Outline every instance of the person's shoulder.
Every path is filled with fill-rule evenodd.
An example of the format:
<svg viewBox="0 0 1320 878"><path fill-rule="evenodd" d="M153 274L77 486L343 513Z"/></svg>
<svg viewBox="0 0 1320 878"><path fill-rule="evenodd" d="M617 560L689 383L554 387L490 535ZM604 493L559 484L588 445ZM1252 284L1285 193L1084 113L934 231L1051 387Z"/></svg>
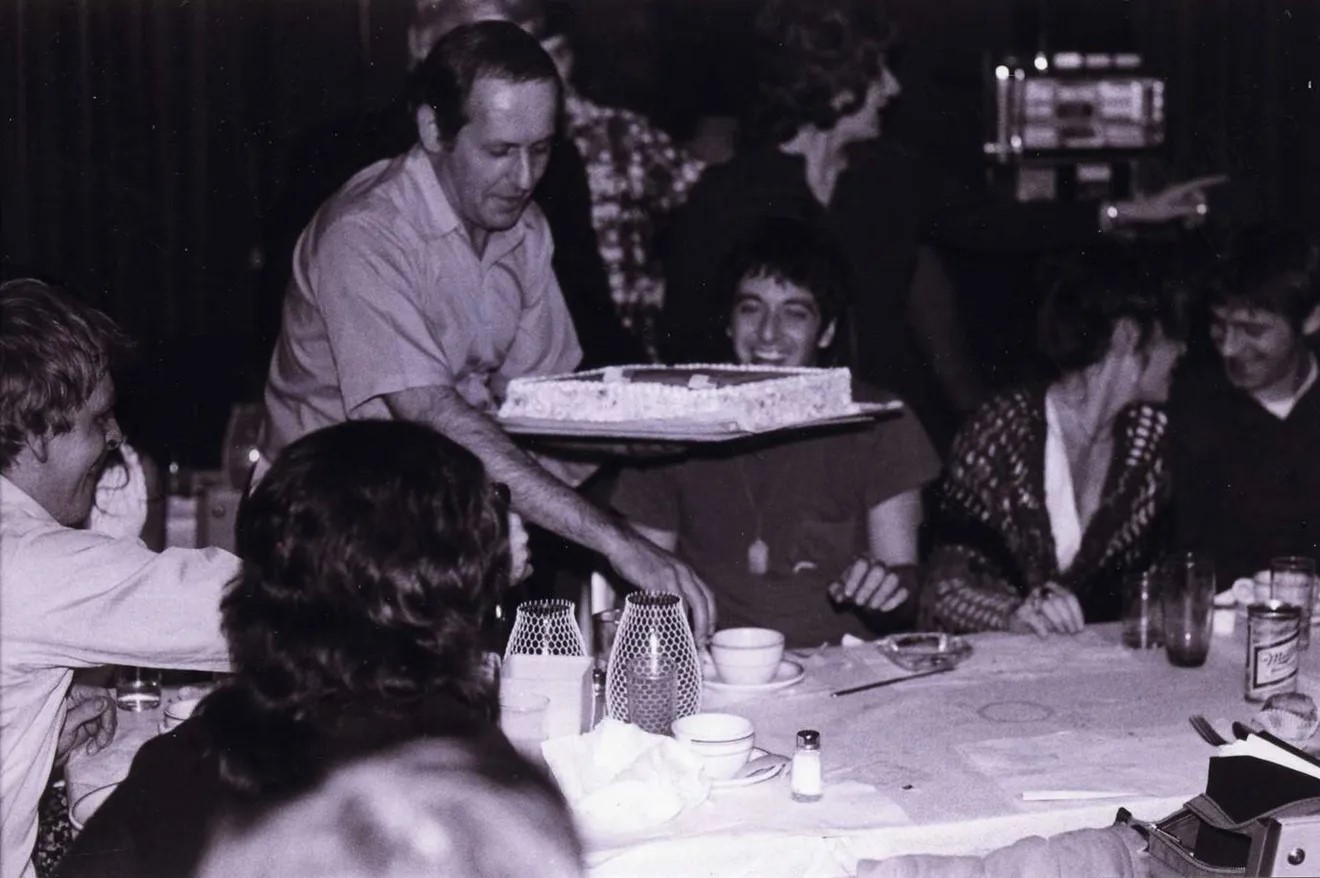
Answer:
<svg viewBox="0 0 1320 878"><path fill-rule="evenodd" d="M1044 387L1032 384L1009 388L994 394L973 413L963 430L975 434L1000 431L1043 419Z"/></svg>
<svg viewBox="0 0 1320 878"><path fill-rule="evenodd" d="M412 177L409 166L409 152L394 157L373 162L355 173L322 205L313 218L312 227L321 238L348 229L375 228L383 230L416 222L415 214L424 198Z"/></svg>

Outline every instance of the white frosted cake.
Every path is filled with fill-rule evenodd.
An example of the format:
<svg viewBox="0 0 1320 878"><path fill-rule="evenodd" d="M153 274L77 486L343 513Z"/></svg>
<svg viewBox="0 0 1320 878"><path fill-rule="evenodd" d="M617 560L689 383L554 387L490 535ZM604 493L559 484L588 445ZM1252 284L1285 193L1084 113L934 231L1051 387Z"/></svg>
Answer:
<svg viewBox="0 0 1320 878"><path fill-rule="evenodd" d="M845 368L801 368L702 364L667 367L650 365L608 367L579 373L515 379L508 384L506 399L499 412L499 417L603 423L646 421L692 421L728 424L738 430L755 431L822 418L853 415L861 410L852 400L850 372Z"/></svg>

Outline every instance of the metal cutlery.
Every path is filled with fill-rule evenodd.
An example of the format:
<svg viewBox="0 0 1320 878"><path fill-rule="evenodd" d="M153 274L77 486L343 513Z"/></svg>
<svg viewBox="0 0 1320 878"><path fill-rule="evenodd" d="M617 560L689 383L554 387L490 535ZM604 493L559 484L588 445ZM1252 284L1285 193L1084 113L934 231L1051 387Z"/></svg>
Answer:
<svg viewBox="0 0 1320 878"><path fill-rule="evenodd" d="M1189 719L1189 723L1202 739L1212 746L1218 747L1226 745L1231 742L1222 736L1209 722L1203 715L1191 715Z"/></svg>
<svg viewBox="0 0 1320 878"><path fill-rule="evenodd" d="M903 677L893 678L831 692L830 697L838 697L885 686L910 680L942 673L952 670L955 665L949 664L934 669L908 675Z"/></svg>

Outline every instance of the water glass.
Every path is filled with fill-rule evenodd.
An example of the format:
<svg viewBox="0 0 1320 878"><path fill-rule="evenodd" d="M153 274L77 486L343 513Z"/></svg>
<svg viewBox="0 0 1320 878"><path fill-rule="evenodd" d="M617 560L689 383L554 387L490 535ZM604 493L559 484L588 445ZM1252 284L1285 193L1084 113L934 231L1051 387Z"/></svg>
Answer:
<svg viewBox="0 0 1320 878"><path fill-rule="evenodd" d="M592 617L592 639L595 667L604 670L608 665L610 655L623 611L617 608L594 613Z"/></svg>
<svg viewBox="0 0 1320 878"><path fill-rule="evenodd" d="M546 738L546 716L550 700L547 696L531 692L501 691L499 698L500 706L500 727L515 748L525 757L536 762L542 762L541 744Z"/></svg>
<svg viewBox="0 0 1320 878"><path fill-rule="evenodd" d="M628 721L645 731L657 734L668 734L676 717L675 708L676 680L674 663L665 656L656 654L643 654L635 657L627 666L627 693Z"/></svg>
<svg viewBox="0 0 1320 878"><path fill-rule="evenodd" d="M1215 590L1215 576L1213 564L1209 559L1192 553L1186 553L1174 557L1166 566L1161 598L1165 647L1170 663L1182 667L1199 667L1205 662L1210 644Z"/></svg>
<svg viewBox="0 0 1320 878"><path fill-rule="evenodd" d="M1270 569L1270 598L1299 608L1301 612L1299 648L1305 650L1309 648L1309 637L1316 582L1316 563L1314 559L1302 556L1285 556L1272 559Z"/></svg>
<svg viewBox="0 0 1320 878"><path fill-rule="evenodd" d="M1158 647L1164 644L1162 613L1160 601L1160 588L1161 578L1155 570L1127 576L1123 584L1123 644L1129 648L1144 649Z"/></svg>
<svg viewBox="0 0 1320 878"><path fill-rule="evenodd" d="M162 673L159 669L128 666L121 666L117 668L115 677L116 703L120 709L136 712L155 709L161 704L161 693Z"/></svg>

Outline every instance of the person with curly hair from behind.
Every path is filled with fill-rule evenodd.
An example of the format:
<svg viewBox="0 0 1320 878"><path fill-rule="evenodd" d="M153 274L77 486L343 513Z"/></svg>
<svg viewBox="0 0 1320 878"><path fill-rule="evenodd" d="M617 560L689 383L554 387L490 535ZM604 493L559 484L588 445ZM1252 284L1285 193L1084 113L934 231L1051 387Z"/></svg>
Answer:
<svg viewBox="0 0 1320 878"><path fill-rule="evenodd" d="M204 699L191 719L142 747L127 778L88 823L60 868L64 876L176 876L193 874L214 824L228 815L251 813L313 789L335 766L420 738L455 738L476 741L513 762L517 756L495 724L497 702L480 645L481 625L524 559L525 535L508 513L507 494L488 479L477 457L424 426L403 422L350 422L310 434L286 448L240 510L236 538L244 572L222 599L222 623L235 674L232 680Z"/></svg>

